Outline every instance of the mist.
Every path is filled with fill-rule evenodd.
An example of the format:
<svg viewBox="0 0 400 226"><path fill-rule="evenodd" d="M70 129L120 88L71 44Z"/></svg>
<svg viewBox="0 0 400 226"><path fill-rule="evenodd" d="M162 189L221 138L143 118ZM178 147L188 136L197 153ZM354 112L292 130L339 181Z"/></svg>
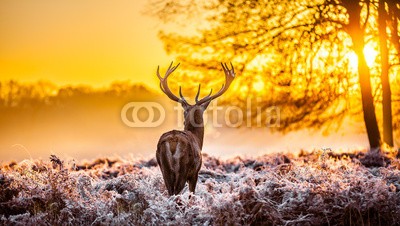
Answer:
<svg viewBox="0 0 400 226"><path fill-rule="evenodd" d="M65 158L78 160L93 159L101 157L150 158L154 157L157 143L160 136L165 132L175 129L183 129L181 110L179 105L160 94L141 85L117 83L104 90L94 90L87 87L68 87L60 88L53 97L46 94L36 95L34 89L28 89L25 85L16 84L18 92L4 99L1 112L0 160L4 161L45 158L53 154ZM344 151L352 149L362 149L368 146L367 137L357 124L346 123L347 128L343 127L338 131L333 131L326 137L323 130L303 130L284 134L272 131L267 127L249 128L242 124L237 128L213 123L211 110L207 112L209 120L205 127L205 138L203 152L217 157L226 158L237 156L257 156L270 153L287 152L297 152L302 149L311 151L315 149L328 148L338 151ZM137 111L137 119L150 124L131 128L133 108L121 114L125 106L130 103L136 104L155 103L163 112L153 108L156 112L153 116L144 108ZM158 121L160 125L154 126L153 121ZM225 115L218 115L220 119ZM160 118L162 113L165 118ZM151 121L149 117L155 117Z"/></svg>

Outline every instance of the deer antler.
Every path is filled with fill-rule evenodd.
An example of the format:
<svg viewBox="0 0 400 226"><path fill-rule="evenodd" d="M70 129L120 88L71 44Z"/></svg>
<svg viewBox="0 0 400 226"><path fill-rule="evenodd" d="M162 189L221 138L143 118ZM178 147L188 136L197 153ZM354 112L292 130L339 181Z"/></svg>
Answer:
<svg viewBox="0 0 400 226"><path fill-rule="evenodd" d="M232 64L233 63L230 63L231 67L231 70L226 63L221 63L221 65L224 71L225 75L225 83L223 84L221 89L215 94L211 96L212 92L212 88L208 95L200 100L198 100L200 92L201 86L201 84L199 84L197 93L195 97L195 99L196 105L200 105L206 102L208 102L222 95L229 87L235 76L234 68ZM159 72L159 65L157 68L157 77L159 78L160 82L160 87L163 92L172 100L177 102L187 104L185 105L190 105L186 100L182 94L182 90L180 85L179 89L179 93L180 97L178 97L172 93L168 86L168 84L167 80L170 74L175 71L175 70L180 64L175 65L177 66L173 66L172 67L173 63L172 61L169 67L166 72L164 77L161 77L161 76Z"/></svg>
<svg viewBox="0 0 400 226"><path fill-rule="evenodd" d="M186 100L184 98L181 91L181 85L179 88L180 98L179 98L172 93L168 86L168 80L167 80L170 74L175 71L175 70L180 64L179 62L176 66L172 66L173 64L173 62L172 61L169 67L166 72L164 77L161 77L160 73L159 72L159 65L157 68L157 77L159 78L160 82L160 87L163 92L172 100L177 102L182 103L188 104Z"/></svg>
<svg viewBox="0 0 400 226"><path fill-rule="evenodd" d="M198 96L200 91L200 83L199 86L198 91L195 99L196 103L196 105L200 105L206 102L208 102L222 95L229 87L233 80L235 76L234 68L232 64L233 63L230 63L231 67L231 69L228 67L226 63L221 63L221 65L224 71L225 75L225 83L223 84L221 89L215 94L211 96L212 92L212 88L211 91L206 97L205 97L200 100L198 100Z"/></svg>

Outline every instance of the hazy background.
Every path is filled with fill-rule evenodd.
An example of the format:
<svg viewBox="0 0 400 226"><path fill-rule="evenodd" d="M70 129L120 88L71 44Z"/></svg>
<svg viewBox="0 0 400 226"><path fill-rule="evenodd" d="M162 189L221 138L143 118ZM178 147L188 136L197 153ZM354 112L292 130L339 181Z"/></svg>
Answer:
<svg viewBox="0 0 400 226"><path fill-rule="evenodd" d="M28 158L46 158L51 154L78 159L91 159L101 156L115 156L148 157L154 155L158 139L162 133L172 129L180 129L177 124L177 112L173 110L175 104L159 92L155 71L158 64L164 67L174 58L165 54L161 41L157 37L159 23L152 18L143 14L147 0L123 0L115 2L104 0L71 1L31 0L22 1L2 0L0 4L0 29L3 35L0 36L0 75L2 102L0 114L0 161L17 160ZM347 126L327 137L322 135L322 131L311 132L302 131L285 134L272 133L264 128L216 128L207 124L204 152L223 157L231 157L235 155L260 155L267 152L309 150L321 148L343 149L362 148L367 146L367 137L363 134L361 122L346 122ZM155 101L163 105L167 112L166 122L156 128L129 128L121 121L121 108L130 101ZM116 85L109 85L115 81L122 81ZM10 80L18 81L10 85Z"/></svg>
<svg viewBox="0 0 400 226"><path fill-rule="evenodd" d="M106 88L100 89L94 89L88 86L67 86L58 88L51 84L41 82L27 85L22 83L10 82L3 82L0 108L1 116L0 157L1 161L16 160L22 160L28 158L46 158L51 154L55 154L64 158L83 159L90 159L106 156L118 156L131 158L154 157L157 141L163 132L174 129L182 129L182 112L180 106L161 94L143 85L137 85L129 82L115 83ZM365 147L367 143L367 139L360 129L359 122L346 121L346 128L338 131L330 131L331 135L323 137L323 131L301 131L284 134L276 133L271 133L267 127L247 128L244 122L240 128L224 127L218 127L214 121L218 120L218 124L224 124L224 119L227 114L226 109L217 110L217 118L213 118L213 108L219 105L210 105L206 127L205 142L203 151L209 154L222 157L232 157L238 155L260 155L271 152L296 152L302 149L309 150L327 148L346 150ZM160 126L153 128L130 128L123 122L122 117L132 122L132 108L121 117L121 111L126 104L131 102L155 102L160 104L165 111L166 118ZM139 120L146 121L150 114L145 110L141 108L138 112ZM154 122L160 118L160 114L155 110ZM4 93L12 94L7 97ZM238 122L233 120L232 125Z"/></svg>

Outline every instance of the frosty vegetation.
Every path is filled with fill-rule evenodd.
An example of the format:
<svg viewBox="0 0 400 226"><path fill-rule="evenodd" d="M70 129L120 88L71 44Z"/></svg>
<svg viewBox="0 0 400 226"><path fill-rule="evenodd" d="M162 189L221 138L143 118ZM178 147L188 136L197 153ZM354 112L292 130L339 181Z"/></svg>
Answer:
<svg viewBox="0 0 400 226"><path fill-rule="evenodd" d="M312 154L302 152L298 156L278 154L261 156L253 159L236 157L227 161L205 155L195 195L190 195L187 186L180 195L169 197L155 159L147 160L130 161L123 159L99 159L95 161L77 164L73 161L62 160L52 155L49 160L28 160L3 164L0 169L0 225L128 225L158 225L162 224L179 225L328 225L396 225L400 220L400 160L393 157L386 158L381 167L365 167L360 161L365 154L361 153L345 154L340 155L325 151L317 151Z"/></svg>

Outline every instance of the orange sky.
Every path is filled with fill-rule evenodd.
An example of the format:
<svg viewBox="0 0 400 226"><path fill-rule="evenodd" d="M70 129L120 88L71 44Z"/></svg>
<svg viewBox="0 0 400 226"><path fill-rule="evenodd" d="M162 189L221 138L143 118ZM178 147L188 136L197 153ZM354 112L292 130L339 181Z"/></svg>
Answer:
<svg viewBox="0 0 400 226"><path fill-rule="evenodd" d="M115 80L130 80L134 82L151 83L151 87L156 87L156 78L154 74L156 66L168 64L172 59L166 56L161 42L157 37L158 23L155 19L143 14L147 0L120 0L116 1L106 0L26 0L22 1L10 0L0 0L0 80L16 79L20 81L29 82L40 80L47 80L60 85L69 84L87 84L99 87L104 86Z"/></svg>

